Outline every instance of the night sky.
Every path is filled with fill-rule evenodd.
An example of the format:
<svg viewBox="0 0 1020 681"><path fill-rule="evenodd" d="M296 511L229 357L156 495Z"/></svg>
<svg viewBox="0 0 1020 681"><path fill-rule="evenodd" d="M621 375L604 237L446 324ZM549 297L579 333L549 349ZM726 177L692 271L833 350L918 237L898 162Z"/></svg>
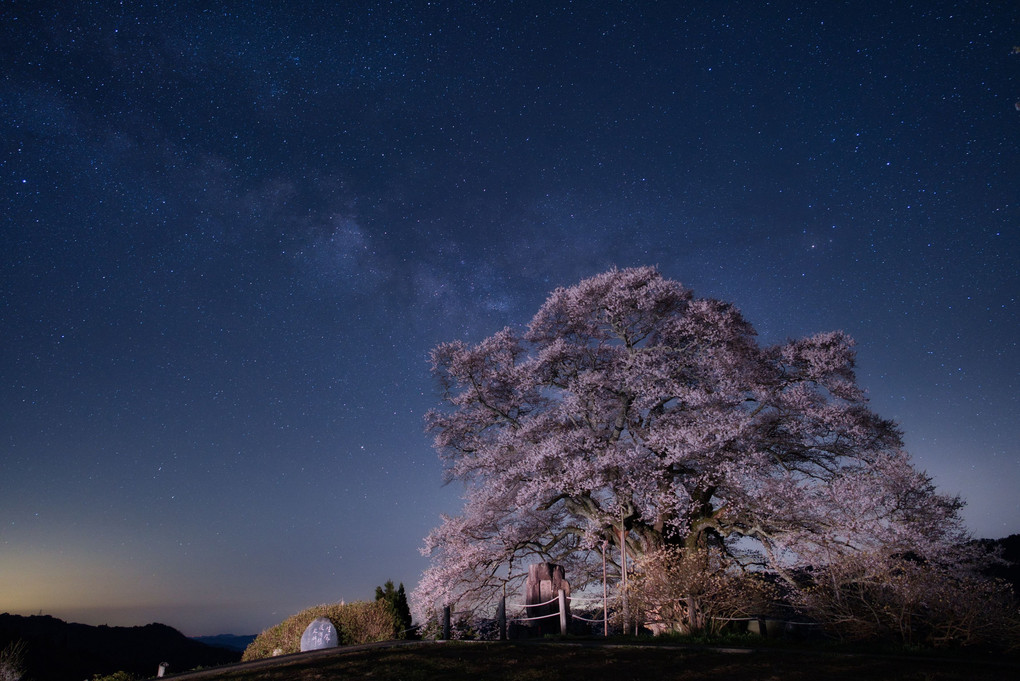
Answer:
<svg viewBox="0 0 1020 681"><path fill-rule="evenodd" d="M374 587L390 578L412 589L427 563L417 549L442 512L458 512L461 489L443 485L441 466L423 429L423 413L440 402L426 358L444 340L475 340L530 320L550 291L611 268L650 265L702 295L734 302L766 343L841 328L857 339L859 379L877 412L901 423L909 451L943 491L965 496L967 524L976 537L1020 533L1020 365L1018 312L1020 232L1020 7L1014 2L614 2L224 3L2 2L0 15L0 612L42 613L91 624L166 622L190 635L257 632L312 604L372 598Z"/></svg>

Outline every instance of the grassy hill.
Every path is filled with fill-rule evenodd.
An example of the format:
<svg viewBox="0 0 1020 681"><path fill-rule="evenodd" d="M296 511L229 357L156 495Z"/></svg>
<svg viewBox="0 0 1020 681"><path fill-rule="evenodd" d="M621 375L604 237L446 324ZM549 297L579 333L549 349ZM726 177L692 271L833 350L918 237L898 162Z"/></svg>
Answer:
<svg viewBox="0 0 1020 681"><path fill-rule="evenodd" d="M235 667L181 676L181 681L293 681L308 679L353 678L381 681L481 680L518 681L615 681L632 678L685 681L731 681L735 679L782 679L786 681L883 681L1000 681L1020 678L1019 661L974 657L940 658L829 653L787 649L725 649L689 646L631 645L600 645L595 642L507 643L485 643L452 642L437 644L422 643L395 647L361 647L290 656L259 661L254 668Z"/></svg>

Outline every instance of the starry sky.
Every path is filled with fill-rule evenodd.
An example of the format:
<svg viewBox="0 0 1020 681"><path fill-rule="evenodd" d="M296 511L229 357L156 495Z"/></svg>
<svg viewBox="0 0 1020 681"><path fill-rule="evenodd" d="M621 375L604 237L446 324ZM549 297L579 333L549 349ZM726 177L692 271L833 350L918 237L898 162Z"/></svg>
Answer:
<svg viewBox="0 0 1020 681"><path fill-rule="evenodd" d="M0 611L50 615L92 624L167 623L190 635L257 632L312 604L368 598L388 578L413 588L426 562L417 549L442 512L457 512L461 489L443 485L441 466L423 429L423 413L440 402L427 362L429 349L445 340L478 341L503 327L525 325L551 291L613 267L653 265L701 295L732 301L769 342L842 328L858 340L859 379L878 414L900 421L909 451L943 491L966 497L965 519L974 536L999 537L1020 532L1020 353L1017 346L1020 230L1020 6L1008 1L844 2L392 2L68 3L1 0L0 19Z"/></svg>

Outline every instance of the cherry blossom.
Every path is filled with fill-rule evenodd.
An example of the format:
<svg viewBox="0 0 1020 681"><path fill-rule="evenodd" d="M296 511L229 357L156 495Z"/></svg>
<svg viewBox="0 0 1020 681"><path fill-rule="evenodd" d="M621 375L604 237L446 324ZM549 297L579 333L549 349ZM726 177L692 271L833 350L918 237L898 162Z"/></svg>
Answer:
<svg viewBox="0 0 1020 681"><path fill-rule="evenodd" d="M465 506L459 515L447 518L427 537L423 551L434 559L413 596L419 611L442 602L485 602L536 559L566 564L575 583L601 569L601 546L607 541L617 556L624 540L630 556L639 557L664 548L715 551L727 560L787 574L794 568L850 553L907 551L934 559L965 537L958 514L962 501L938 493L929 477L912 467L895 424L871 412L854 374L854 343L844 332L827 332L769 347L759 346L754 329L732 304L700 297L649 267L610 271L553 292L523 333L507 328L475 345L452 341L434 348L431 361L445 404L428 415L426 422L449 478L465 485Z"/></svg>

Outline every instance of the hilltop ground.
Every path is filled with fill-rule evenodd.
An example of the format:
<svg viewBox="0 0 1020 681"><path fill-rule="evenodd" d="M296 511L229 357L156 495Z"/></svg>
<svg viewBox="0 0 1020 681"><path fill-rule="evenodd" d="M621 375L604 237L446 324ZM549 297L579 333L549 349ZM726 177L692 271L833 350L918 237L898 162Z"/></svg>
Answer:
<svg viewBox="0 0 1020 681"><path fill-rule="evenodd" d="M593 642L509 643L452 643L413 644L396 647L363 646L264 660L251 666L208 670L178 677L182 681L281 681L347 678L412 681L448 680L551 681L618 681L625 678L654 679L661 681L729 681L736 679L799 681L882 681L1001 681L1020 678L1020 665L1016 659L1006 660L978 656L967 658L942 658L810 652L806 650L733 648L729 649L686 646L599 645Z"/></svg>

